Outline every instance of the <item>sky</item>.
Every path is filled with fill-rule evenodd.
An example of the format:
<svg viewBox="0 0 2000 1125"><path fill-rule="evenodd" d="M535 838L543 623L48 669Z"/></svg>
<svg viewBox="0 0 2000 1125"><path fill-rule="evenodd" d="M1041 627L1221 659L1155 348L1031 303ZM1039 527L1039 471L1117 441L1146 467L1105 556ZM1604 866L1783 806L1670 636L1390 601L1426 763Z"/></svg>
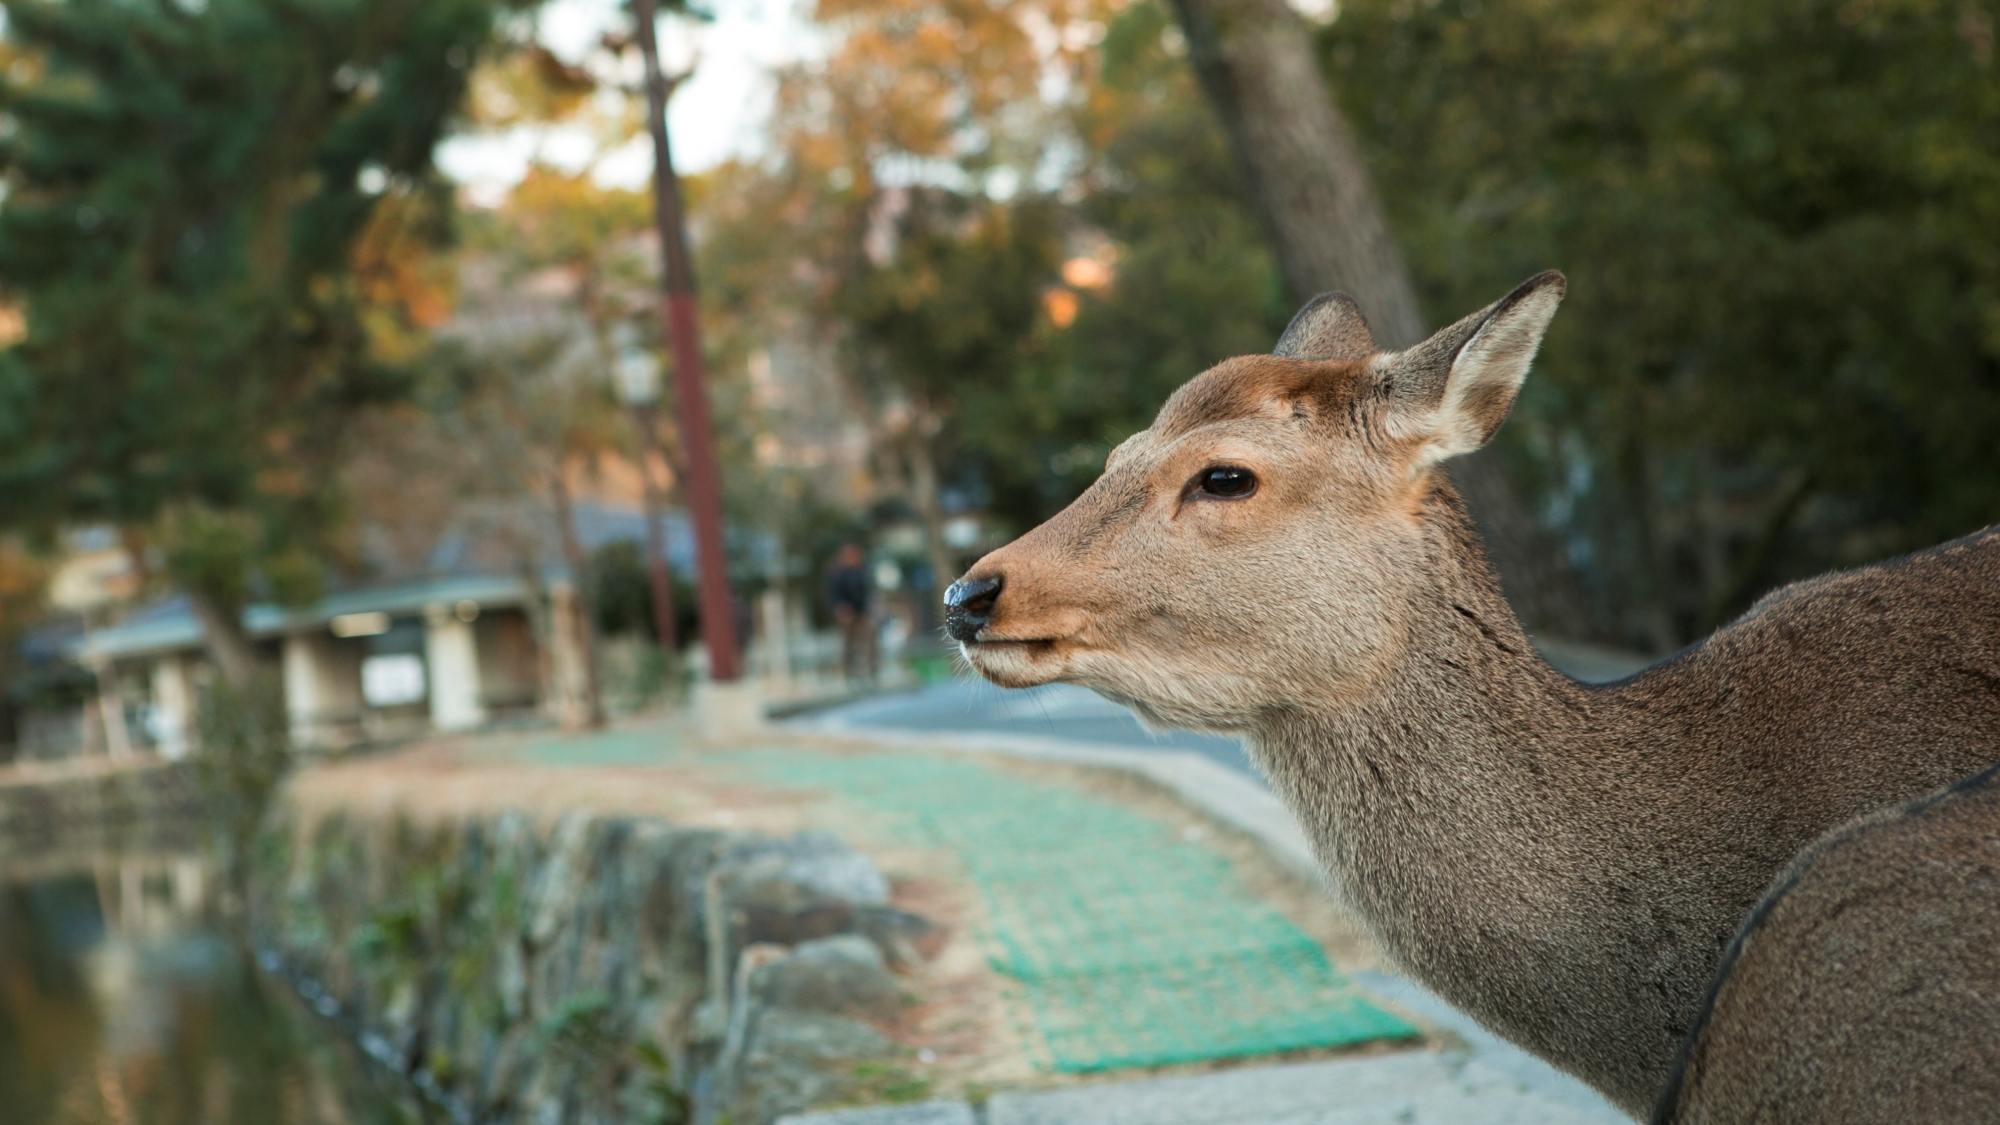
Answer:
<svg viewBox="0 0 2000 1125"><path fill-rule="evenodd" d="M800 0L711 0L714 22L694 27L684 20L662 19L659 26L664 69L673 72L695 62L694 75L676 93L669 105L668 118L676 168L683 172L698 172L736 156L755 155L771 105L774 68L801 58L814 47L814 33L797 11ZM588 168L603 187L640 188L649 182L652 154L644 135L625 145L605 150L584 128L523 128L497 133L448 137L435 154L441 171L464 186L473 203L491 205L524 176L531 161L538 158L572 173ZM536 38L567 63L581 62L606 31L624 29L627 19L618 0L552 0L538 12Z"/></svg>

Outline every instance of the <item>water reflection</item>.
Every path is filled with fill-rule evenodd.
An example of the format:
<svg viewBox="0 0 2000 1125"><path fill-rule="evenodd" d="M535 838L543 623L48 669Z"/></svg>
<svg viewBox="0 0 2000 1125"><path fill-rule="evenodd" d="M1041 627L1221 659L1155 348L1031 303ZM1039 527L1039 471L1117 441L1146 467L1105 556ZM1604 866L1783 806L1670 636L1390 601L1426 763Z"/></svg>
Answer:
<svg viewBox="0 0 2000 1125"><path fill-rule="evenodd" d="M13 1125L411 1125L436 1121L396 1080L355 1050L331 1025L304 1009L282 982L264 975L247 952L223 936L208 907L206 868L187 857L146 857L101 862L92 870L25 877L0 872L0 1122Z"/></svg>

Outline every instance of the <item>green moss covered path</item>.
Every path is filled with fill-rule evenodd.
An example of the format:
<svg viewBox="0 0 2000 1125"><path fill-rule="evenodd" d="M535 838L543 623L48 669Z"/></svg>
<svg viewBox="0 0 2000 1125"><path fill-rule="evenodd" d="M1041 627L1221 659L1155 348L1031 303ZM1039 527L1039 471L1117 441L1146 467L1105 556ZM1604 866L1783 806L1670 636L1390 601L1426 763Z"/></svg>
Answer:
<svg viewBox="0 0 2000 1125"><path fill-rule="evenodd" d="M681 761L732 774L761 787L826 792L879 818L883 834L955 856L981 900L986 923L983 939L992 966L1010 982L1031 1025L1022 1029L1049 1069L1086 1072L1240 1057L1414 1036L1415 1027L1370 1003L1334 966L1313 938L1248 889L1222 854L1176 834L1173 826L1114 800L1059 783L1024 777L969 756L902 751L830 752L784 747L721 751L674 751L650 734L622 733L534 741L525 752L537 765L630 765Z"/></svg>

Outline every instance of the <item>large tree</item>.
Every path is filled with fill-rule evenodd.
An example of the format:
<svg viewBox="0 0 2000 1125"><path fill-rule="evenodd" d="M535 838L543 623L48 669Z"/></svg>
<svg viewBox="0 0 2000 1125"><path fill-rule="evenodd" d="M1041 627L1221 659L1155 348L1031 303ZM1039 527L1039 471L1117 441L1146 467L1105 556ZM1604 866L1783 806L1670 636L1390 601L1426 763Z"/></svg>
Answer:
<svg viewBox="0 0 2000 1125"><path fill-rule="evenodd" d="M222 672L240 683L257 673L257 658L238 627L238 612L258 586L279 597L307 596L321 577L323 550L342 513L331 467L356 409L399 393L397 372L371 355L351 256L384 195L443 191L431 171L431 152L463 99L467 70L493 32L494 0L444 0L414 5L385 0L67 0L9 0L1 105L12 127L0 144L0 280L25 313L25 338L0 356L0 521L23 526L104 520L159 541L172 575L191 597Z"/></svg>
<svg viewBox="0 0 2000 1125"><path fill-rule="evenodd" d="M1348 292L1361 304L1379 343L1392 349L1413 345L1427 334L1426 321L1405 263L1377 196L1355 135L1328 90L1308 29L1284 0L1174 0L1196 73L1226 132L1295 304L1330 289ZM1482 530L1509 598L1532 628L1574 636L1598 632L1558 542L1537 524L1498 459L1484 451L1454 463L1452 473ZM1457 316L1500 294L1502 288L1463 309L1447 309L1446 317Z"/></svg>
<svg viewBox="0 0 2000 1125"><path fill-rule="evenodd" d="M1408 347L1428 334L1410 278L1376 196L1352 130L1330 98L1306 27L1284 0L1173 0L1197 75L1228 136L1293 297L1300 302L1329 288L1349 292L1361 305L1379 342L1388 348Z"/></svg>
<svg viewBox="0 0 2000 1125"><path fill-rule="evenodd" d="M1066 504L1097 476L1111 447L1150 423L1162 401L1193 374L1229 356L1268 350L1290 313L1278 267L1242 194L1238 170L1183 58L1171 51L1170 12L1161 4L1132 4L1111 17L1068 117L1081 157L1065 219L1076 235L1062 277L1033 277L1031 285L1060 285L1042 295L1049 311L1068 323L1045 319L1026 335L1007 378L962 390L964 453L986 488L988 507L1014 527L1031 526Z"/></svg>
<svg viewBox="0 0 2000 1125"><path fill-rule="evenodd" d="M1512 454L1540 477L1544 505L1578 546L1607 613L1634 642L1664 648L1688 642L1734 615L1774 583L1932 543L2000 519L2000 62L1994 58L1994 7L1948 0L1776 0L1770 3L1567 0L1511 5L1350 0L1322 42L1424 291L1466 308L1544 263L1568 268L1573 282L1517 413Z"/></svg>

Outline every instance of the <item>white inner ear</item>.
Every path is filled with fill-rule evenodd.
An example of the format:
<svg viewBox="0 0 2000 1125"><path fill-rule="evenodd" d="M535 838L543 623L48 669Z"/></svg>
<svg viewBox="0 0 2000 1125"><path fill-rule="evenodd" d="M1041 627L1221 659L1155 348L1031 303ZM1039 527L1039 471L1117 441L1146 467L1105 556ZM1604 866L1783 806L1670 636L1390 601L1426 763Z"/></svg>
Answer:
<svg viewBox="0 0 2000 1125"><path fill-rule="evenodd" d="M1473 451L1490 439L1511 408L1562 296L1559 286L1543 286L1488 320L1458 353L1448 375L1441 401L1427 418L1428 441L1418 459L1420 468Z"/></svg>

